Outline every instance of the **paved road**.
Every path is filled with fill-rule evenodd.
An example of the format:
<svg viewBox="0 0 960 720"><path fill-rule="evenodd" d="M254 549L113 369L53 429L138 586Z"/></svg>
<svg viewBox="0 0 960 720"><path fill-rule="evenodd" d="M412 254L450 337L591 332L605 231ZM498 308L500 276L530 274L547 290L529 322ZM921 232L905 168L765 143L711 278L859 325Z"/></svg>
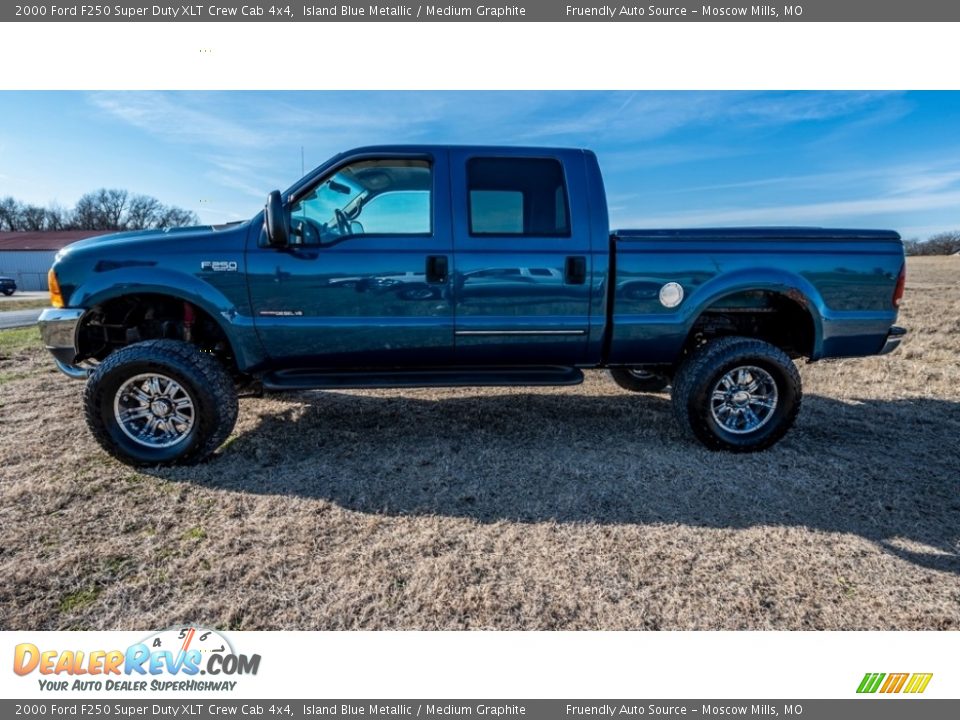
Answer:
<svg viewBox="0 0 960 720"><path fill-rule="evenodd" d="M29 309L31 310L0 311L0 329L5 329L30 326L35 324L42 310L40 309Z"/></svg>

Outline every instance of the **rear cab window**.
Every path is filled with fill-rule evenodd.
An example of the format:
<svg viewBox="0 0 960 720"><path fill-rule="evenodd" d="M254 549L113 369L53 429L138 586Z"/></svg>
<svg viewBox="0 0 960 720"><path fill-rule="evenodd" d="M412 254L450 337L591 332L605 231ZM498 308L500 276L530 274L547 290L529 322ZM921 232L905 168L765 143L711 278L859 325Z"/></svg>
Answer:
<svg viewBox="0 0 960 720"><path fill-rule="evenodd" d="M570 217L567 189L562 166L558 160L550 158L511 158L481 157L467 160L468 224L470 236L570 237Z"/></svg>

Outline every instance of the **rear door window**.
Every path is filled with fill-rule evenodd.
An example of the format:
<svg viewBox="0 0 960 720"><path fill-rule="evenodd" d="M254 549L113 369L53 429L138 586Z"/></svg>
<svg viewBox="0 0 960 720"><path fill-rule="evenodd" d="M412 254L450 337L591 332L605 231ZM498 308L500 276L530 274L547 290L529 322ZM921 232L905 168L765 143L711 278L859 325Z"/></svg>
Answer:
<svg viewBox="0 0 960 720"><path fill-rule="evenodd" d="M569 237L570 224L566 185L561 164L556 159L534 158L471 158L467 164L467 179L470 235L477 236Z"/></svg>

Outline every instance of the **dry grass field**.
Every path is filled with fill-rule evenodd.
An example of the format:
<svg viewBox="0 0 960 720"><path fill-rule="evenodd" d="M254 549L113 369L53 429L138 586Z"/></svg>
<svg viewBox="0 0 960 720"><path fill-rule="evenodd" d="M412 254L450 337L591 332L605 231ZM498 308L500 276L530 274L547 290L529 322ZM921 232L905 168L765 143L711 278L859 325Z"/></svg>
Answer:
<svg viewBox="0 0 960 720"><path fill-rule="evenodd" d="M112 460L95 445L81 420L81 385L56 374L32 330L0 332L0 629L158 629L186 621L233 629L960 629L960 258L912 258L901 321L912 333L893 356L803 366L806 401L796 429L774 449L750 456L711 453L679 436L666 395L631 396L598 371L577 388L306 393L243 401L236 433L212 461L198 468L137 472Z"/></svg>
<svg viewBox="0 0 960 720"><path fill-rule="evenodd" d="M49 306L49 299L20 299L15 296L12 298L3 297L0 303L0 311L8 311L34 309L41 309Z"/></svg>

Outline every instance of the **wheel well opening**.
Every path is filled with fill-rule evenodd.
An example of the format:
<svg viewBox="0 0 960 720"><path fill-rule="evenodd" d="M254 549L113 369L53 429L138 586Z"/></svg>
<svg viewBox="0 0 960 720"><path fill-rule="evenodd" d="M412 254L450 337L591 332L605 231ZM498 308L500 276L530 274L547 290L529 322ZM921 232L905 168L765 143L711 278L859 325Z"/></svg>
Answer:
<svg viewBox="0 0 960 720"><path fill-rule="evenodd" d="M78 338L79 360L90 359L101 361L115 350L141 341L155 339L176 339L192 343L202 351L211 353L232 371L236 371L236 362L229 340L221 327L211 315L196 305L177 297L158 294L139 294L124 296L107 301L92 308L79 330Z"/></svg>
<svg viewBox="0 0 960 720"><path fill-rule="evenodd" d="M811 357L814 351L815 331L813 318L802 297L795 298L784 294L770 291L745 291L722 298L706 309L696 320L687 338L686 349L690 350L714 338L735 335L760 339L779 347L792 358Z"/></svg>

